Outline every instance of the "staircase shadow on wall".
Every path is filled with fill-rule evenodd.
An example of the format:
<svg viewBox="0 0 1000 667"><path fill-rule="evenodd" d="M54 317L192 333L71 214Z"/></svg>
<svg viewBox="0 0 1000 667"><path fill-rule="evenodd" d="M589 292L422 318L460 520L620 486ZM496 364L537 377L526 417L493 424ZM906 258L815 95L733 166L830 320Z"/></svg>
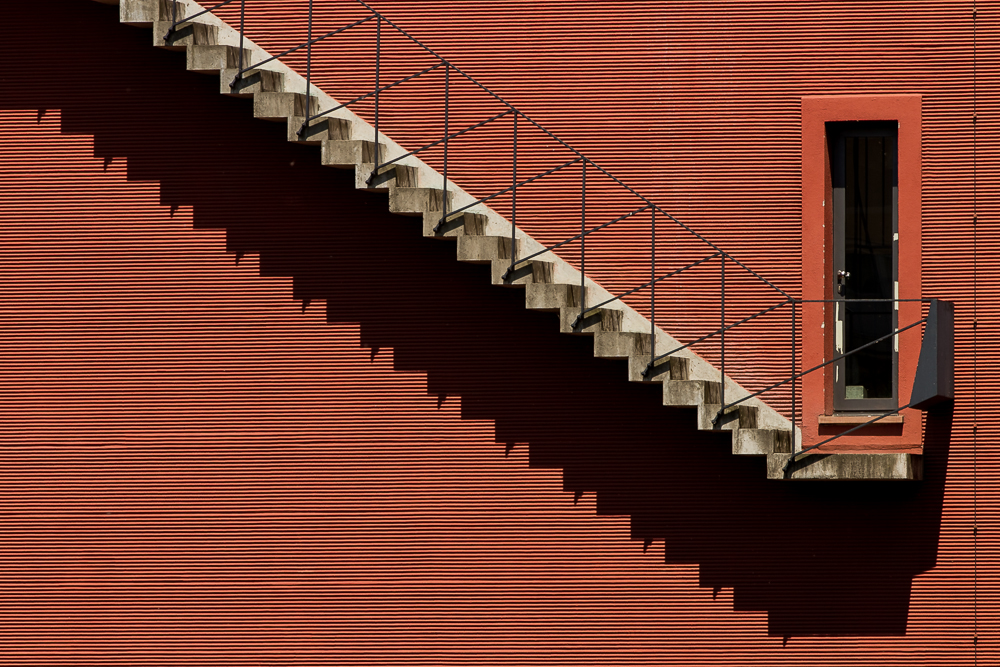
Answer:
<svg viewBox="0 0 1000 667"><path fill-rule="evenodd" d="M355 191L352 173L320 166L318 149L288 144L284 125L253 120L249 102L219 96L217 78L184 72L184 54L152 49L149 32L118 25L116 7L62 0L50 8L58 22L42 22L24 6L15 6L0 49L16 69L6 69L0 109L61 109L64 132L94 135L97 157L128 160L128 179L160 181L163 205L193 206L195 227L226 229L229 253L259 253L263 275L293 277L296 300L326 300L329 321L359 323L364 347L394 350L396 369L427 372L430 394L461 398L463 418L495 420L498 457L514 443L529 443L531 466L563 469L565 491L597 494L598 513L631 516L633 538L651 549L664 544L667 563L698 563L702 587L733 588L737 611L767 611L771 635L905 635L912 578L935 565L951 412L932 413L928 419L925 481L918 483L783 483L766 481L763 460L732 457L727 435L697 432L693 411L663 408L659 388L627 383L624 363L593 358L591 339L560 334L554 316L524 310L522 291L491 286L488 268L457 263L453 242L421 238L419 220L388 214L386 196Z"/></svg>

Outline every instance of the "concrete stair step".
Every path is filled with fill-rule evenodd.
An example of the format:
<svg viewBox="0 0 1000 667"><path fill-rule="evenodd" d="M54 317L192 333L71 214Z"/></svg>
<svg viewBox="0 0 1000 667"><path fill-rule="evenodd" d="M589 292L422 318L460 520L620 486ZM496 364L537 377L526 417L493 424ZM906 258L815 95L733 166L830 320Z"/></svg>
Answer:
<svg viewBox="0 0 1000 667"><path fill-rule="evenodd" d="M594 338L594 356L599 358L618 359L627 359L633 356L649 355L649 335L635 332L628 332L614 331L612 332L596 332Z"/></svg>
<svg viewBox="0 0 1000 667"><path fill-rule="evenodd" d="M220 84L220 93L229 96L245 98L250 98L260 93L280 94L284 92L284 75L279 72L261 69L252 69L245 72L238 79L239 70L234 66L219 70ZM285 121L286 116L280 118Z"/></svg>
<svg viewBox="0 0 1000 667"><path fill-rule="evenodd" d="M595 357L622 359L627 360L628 366L629 380L633 382L662 382L669 379L678 380L686 380L688 376L689 360L684 357L672 356L658 359L650 373L644 376L643 374L650 362L650 335L636 332L596 332L595 337Z"/></svg>
<svg viewBox="0 0 1000 667"><path fill-rule="evenodd" d="M397 187L390 190L389 197L389 208L392 213L404 215L423 216L425 212L438 212L439 219L444 208L444 198L442 189L415 187ZM450 208L454 193L448 192L449 207Z"/></svg>
<svg viewBox="0 0 1000 667"><path fill-rule="evenodd" d="M214 44L216 45L191 45L186 49L187 70L204 74L218 74L224 70L231 70L236 71L240 65L240 48L232 46ZM248 49L243 49L243 66L247 67L251 63L252 51ZM226 83L227 89L223 92L228 93L228 83Z"/></svg>
<svg viewBox="0 0 1000 667"><path fill-rule="evenodd" d="M183 50L192 45L218 45L219 26L195 21L183 21L174 26L170 20L156 20L153 25L153 46L170 50Z"/></svg>
<svg viewBox="0 0 1000 667"><path fill-rule="evenodd" d="M518 264L513 271L508 273L511 264L509 258L493 260L492 265L492 281L494 285L523 286L533 283L554 283L555 263L541 260L531 260Z"/></svg>
<svg viewBox="0 0 1000 667"><path fill-rule="evenodd" d="M256 92L253 96L253 109L254 117L260 119L286 123L289 117L298 116L313 115L318 112L318 98L311 95L308 99L308 110L306 97L303 93L273 92Z"/></svg>
<svg viewBox="0 0 1000 667"><path fill-rule="evenodd" d="M484 264L491 263L495 260L509 260L511 255L511 241L510 237L490 236L463 236L457 237L457 257L459 261Z"/></svg>
<svg viewBox="0 0 1000 667"><path fill-rule="evenodd" d="M387 192L391 189L397 187L414 188L418 186L418 168L397 163L379 168L378 173L374 173L376 164L372 162L363 162L355 167L355 187L360 190L372 192Z"/></svg>
<svg viewBox="0 0 1000 667"><path fill-rule="evenodd" d="M311 120L309 124L300 135L306 116L293 116L288 118L287 124L289 141L306 145L315 145L320 146L325 141L342 141L350 139L352 132L352 122L346 119L331 117L323 117Z"/></svg>
<svg viewBox="0 0 1000 667"><path fill-rule="evenodd" d="M119 19L121 23L137 27L151 28L156 21L173 21L173 3L169 0L121 0L117 3L113 0L107 4L118 4L120 8L119 13ZM177 9L177 19L183 19L186 15L186 6L178 2Z"/></svg>
<svg viewBox="0 0 1000 667"><path fill-rule="evenodd" d="M657 359L650 368L649 354L630 358L629 375L631 381L652 382L662 382L668 380L689 380L689 369L690 361L687 357L670 356Z"/></svg>
<svg viewBox="0 0 1000 667"><path fill-rule="evenodd" d="M339 168L353 168L360 164L374 162L376 151L376 143L369 140L335 140L331 139L322 141L322 164Z"/></svg>
<svg viewBox="0 0 1000 667"><path fill-rule="evenodd" d="M464 235L475 236L482 236L485 232L487 219L485 215L473 213L467 211L449 216L436 233L435 229L441 221L441 211L429 211L424 213L423 220L423 236L431 238L449 239Z"/></svg>
<svg viewBox="0 0 1000 667"><path fill-rule="evenodd" d="M723 414L719 416L719 410L723 406L719 403L703 403L697 406L698 416L698 430L726 430L735 431L741 429L757 429L757 408L752 406L740 405L727 408Z"/></svg>
<svg viewBox="0 0 1000 667"><path fill-rule="evenodd" d="M664 405L678 407L695 407L698 430L715 431L731 431L733 455L768 456L774 453L792 451L791 431L758 428L759 411L757 407L742 404L728 408L720 417L721 383L712 381L698 380L670 380L663 382Z"/></svg>
<svg viewBox="0 0 1000 667"><path fill-rule="evenodd" d="M680 407L697 407L703 404L720 404L721 392L721 384L715 381L697 380L671 380L663 382L663 402L665 406Z"/></svg>
<svg viewBox="0 0 1000 667"><path fill-rule="evenodd" d="M787 430L765 429L748 429L742 428L737 431L733 440L732 454L736 455L749 456L764 456L776 453L792 453L792 442L791 431Z"/></svg>
<svg viewBox="0 0 1000 667"><path fill-rule="evenodd" d="M525 296L526 308L546 312L560 312L562 308L569 306L579 308L579 285L573 285L562 283L539 283L526 284Z"/></svg>
<svg viewBox="0 0 1000 667"><path fill-rule="evenodd" d="M623 311L604 307L585 311L581 319L580 306L564 306L560 311L560 329L563 333L592 335L598 332L621 331L624 315Z"/></svg>

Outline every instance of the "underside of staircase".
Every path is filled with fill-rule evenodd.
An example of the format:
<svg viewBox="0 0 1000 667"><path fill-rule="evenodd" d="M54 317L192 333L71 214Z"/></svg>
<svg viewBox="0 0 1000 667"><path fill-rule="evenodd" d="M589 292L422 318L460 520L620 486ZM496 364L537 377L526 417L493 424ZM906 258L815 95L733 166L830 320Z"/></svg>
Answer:
<svg viewBox="0 0 1000 667"><path fill-rule="evenodd" d="M424 236L456 242L458 261L491 265L494 285L524 289L526 308L557 313L562 333L593 336L595 357L627 360L629 381L662 384L664 406L696 408L698 429L731 432L733 455L766 457L769 480L912 480L922 478L922 457L906 453L842 454L811 453L785 465L801 445L791 423L765 403L753 397L716 418L724 401L719 371L689 349L659 360L651 372L643 376L651 355L650 322L619 300L588 311L579 322L581 294L579 272L552 252L541 254L505 277L514 249L521 258L545 248L518 228L515 233L517 248L512 248L511 223L481 203L440 223L445 209L441 175L412 155L374 172L378 165L408 152L347 109L315 119L304 129L305 118L338 104L313 87L307 97L305 81L278 60L238 77L240 63L256 63L270 56L246 39L241 55L239 34L209 12L173 27L174 5L168 0L96 0L120 6L120 22L153 30L153 46L186 52L187 70L220 77L220 94L251 99L254 118L287 124L287 140L318 147L324 166L354 170L357 189L386 193L390 212L421 219ZM448 183L448 210L460 209L476 201L456 184ZM612 295L588 279L586 291L588 303L602 302ZM727 378L724 395L728 401L745 397L750 393ZM655 343L658 350L681 347L668 333L657 330ZM203 8L178 1L178 17L191 16Z"/></svg>

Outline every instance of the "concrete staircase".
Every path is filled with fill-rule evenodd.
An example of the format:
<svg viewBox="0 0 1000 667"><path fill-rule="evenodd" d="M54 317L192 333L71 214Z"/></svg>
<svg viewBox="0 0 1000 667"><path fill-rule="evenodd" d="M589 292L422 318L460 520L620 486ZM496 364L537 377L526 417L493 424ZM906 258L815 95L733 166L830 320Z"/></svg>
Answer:
<svg viewBox="0 0 1000 667"><path fill-rule="evenodd" d="M650 360L650 322L620 301L587 311L585 317L573 327L580 313L581 292L579 272L551 251L521 265L505 280L513 246L510 223L484 204L450 217L434 232L443 215L442 176L412 155L374 173L379 162L403 155L407 151L345 108L313 122L300 133L306 115L337 106L337 102L312 87L307 98L304 79L277 60L246 74L232 87L240 60L238 33L209 13L179 24L165 41L172 24L173 7L170 0L96 0L105 4L119 4L121 23L153 29L153 46L186 52L187 70L220 77L220 94L251 99L254 118L287 124L287 140L319 147L324 165L354 170L357 189L387 194L390 212L421 219L425 236L456 242L458 261L491 265L493 284L525 290L526 308L557 313L562 333L593 336L595 357L627 360L630 381L662 384L664 406L695 408L698 429L730 432L733 455L766 457L768 479L920 479L922 457L904 454L823 454L808 456L784 470L786 462L799 445L789 421L758 399L750 399L713 421L721 407L722 387L719 371L689 349L659 361L646 378L642 374ZM448 183L449 211L477 201L455 184ZM518 258L545 248L519 229L515 234ZM243 63L259 62L269 56L249 40L244 41ZM600 303L612 295L588 279L585 292L589 303ZM728 401L749 395L747 391L727 377L724 395ZM656 329L656 350L669 350L680 344L666 333ZM178 2L177 11L180 19L202 10L192 3Z"/></svg>

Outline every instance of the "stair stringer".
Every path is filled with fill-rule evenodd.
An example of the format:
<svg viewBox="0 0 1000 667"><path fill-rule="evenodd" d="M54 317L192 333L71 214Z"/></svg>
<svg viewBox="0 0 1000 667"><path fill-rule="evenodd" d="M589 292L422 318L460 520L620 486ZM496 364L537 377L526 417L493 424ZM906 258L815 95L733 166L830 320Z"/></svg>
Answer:
<svg viewBox="0 0 1000 667"><path fill-rule="evenodd" d="M919 479L922 475L922 457L908 454L818 454L798 460L786 474L783 469L792 452L801 450L801 433L796 426L794 439L790 422L757 397L749 398L718 418L721 372L688 347L659 362L647 379L642 376L650 356L650 321L626 304L616 300L601 308L588 310L586 318L575 327L579 309L580 272L553 252L544 252L505 281L502 276L509 265L512 226L509 221L450 180L446 183L450 210L471 206L463 214L449 217L437 234L434 229L442 217L442 175L415 156L406 156L368 181L376 162L376 145L380 161L391 160L408 152L347 108L338 109L310 127L304 136L297 135L308 107L310 113L337 106L339 102L312 85L307 103L305 78L278 60L272 60L247 77L235 93L230 87L241 37L237 31L210 12L195 18L166 45L162 36L170 26L171 0L94 0L120 6L120 21L131 26L154 28L154 46L187 52L187 69L204 73L219 72L220 93L252 98L256 118L287 122L289 141L322 145L324 165L354 169L357 189L387 192L392 213L422 217L424 236L456 240L458 261L491 264L493 284L525 288L527 308L557 312L562 332L593 336L596 357L626 359L630 382L662 382L665 405L695 408L699 430L730 431L733 455L766 456L768 479ZM514 233L520 257L545 250L544 246L518 228ZM590 278L584 280L588 303L602 302L614 296ZM260 62L271 55L244 35L245 62ZM751 393L728 377L724 377L726 402L747 397ZM654 328L656 350L675 349L682 344L658 327ZM189 0L177 0L177 16L183 18L205 8Z"/></svg>

